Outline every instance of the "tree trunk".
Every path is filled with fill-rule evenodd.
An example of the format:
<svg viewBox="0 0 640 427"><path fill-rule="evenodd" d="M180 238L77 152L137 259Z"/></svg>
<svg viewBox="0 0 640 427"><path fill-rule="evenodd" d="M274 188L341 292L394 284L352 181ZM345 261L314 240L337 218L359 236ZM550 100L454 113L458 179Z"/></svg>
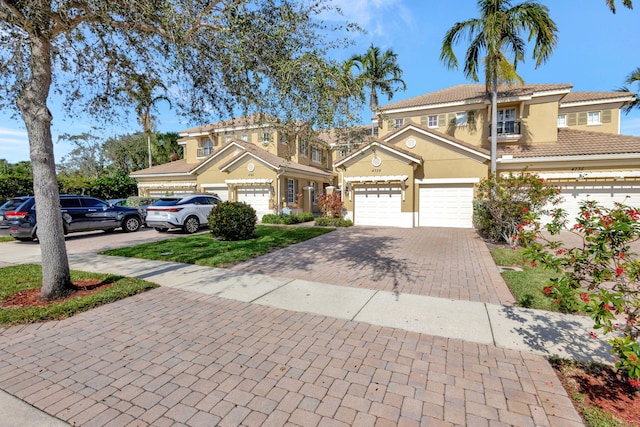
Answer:
<svg viewBox="0 0 640 427"><path fill-rule="evenodd" d="M66 250L56 174L51 131L52 116L46 105L51 83L52 70L51 65L51 42L45 37L32 36L30 41L31 51L30 63L31 76L18 96L17 103L27 130L29 140L37 218L37 233L42 256L42 279L41 300L53 300L69 293L71 286L70 270Z"/></svg>
<svg viewBox="0 0 640 427"><path fill-rule="evenodd" d="M491 162L490 171L495 179L497 166L496 167L497 159L497 94L498 89L497 84L495 80L491 83L492 87L491 112L491 149L490 156Z"/></svg>

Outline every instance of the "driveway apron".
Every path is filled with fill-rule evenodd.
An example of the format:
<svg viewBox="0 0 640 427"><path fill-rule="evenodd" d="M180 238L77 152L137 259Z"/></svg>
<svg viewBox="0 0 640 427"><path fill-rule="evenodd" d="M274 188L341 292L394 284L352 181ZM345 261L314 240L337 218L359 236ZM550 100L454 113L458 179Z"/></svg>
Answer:
<svg viewBox="0 0 640 427"><path fill-rule="evenodd" d="M411 229L389 228L350 227L337 230L299 244L236 265L233 270L272 275L272 276L315 281L331 284L394 292L502 305L513 305L515 301L499 273L485 244L473 229L437 228L417 228Z"/></svg>

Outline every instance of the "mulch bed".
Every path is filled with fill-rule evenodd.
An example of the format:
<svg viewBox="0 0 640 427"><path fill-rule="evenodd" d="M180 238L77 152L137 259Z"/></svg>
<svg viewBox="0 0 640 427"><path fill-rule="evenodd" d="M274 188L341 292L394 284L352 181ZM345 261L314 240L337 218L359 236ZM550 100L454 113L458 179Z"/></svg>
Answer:
<svg viewBox="0 0 640 427"><path fill-rule="evenodd" d="M73 283L73 287L70 293L63 298L50 301L40 301L40 288L23 291L17 293L3 300L0 306L2 308L20 308L38 306L45 306L88 295L101 291L115 284L116 283L111 281L107 282L99 279L92 279Z"/></svg>

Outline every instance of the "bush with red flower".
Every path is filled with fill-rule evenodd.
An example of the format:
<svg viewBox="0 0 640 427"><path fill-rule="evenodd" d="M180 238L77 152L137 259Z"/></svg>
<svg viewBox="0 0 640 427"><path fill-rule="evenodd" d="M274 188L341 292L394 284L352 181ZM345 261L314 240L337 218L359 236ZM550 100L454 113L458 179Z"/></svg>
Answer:
<svg viewBox="0 0 640 427"><path fill-rule="evenodd" d="M550 280L543 292L557 301L561 310L568 312L574 311L580 303L594 320L594 328L609 336L608 340L617 359L616 367L627 374L631 385L640 386L640 261L637 254L631 252L629 244L640 239L640 210L618 203L612 208L604 208L592 200L583 201L576 223L569 227L565 214L561 209L553 213L551 222L542 227L539 215L534 212L529 213L524 220L530 225L520 230L519 237L525 246L524 253L525 258L560 273L560 277ZM545 230L553 236L567 228L582 239L582 247L567 249L562 242L545 237Z"/></svg>

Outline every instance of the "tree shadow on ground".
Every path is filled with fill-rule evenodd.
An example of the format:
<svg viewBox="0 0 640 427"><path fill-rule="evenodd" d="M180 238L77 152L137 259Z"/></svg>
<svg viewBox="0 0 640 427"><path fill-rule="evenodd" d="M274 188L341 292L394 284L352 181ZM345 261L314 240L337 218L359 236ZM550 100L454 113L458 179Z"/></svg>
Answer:
<svg viewBox="0 0 640 427"><path fill-rule="evenodd" d="M373 288L390 290L399 295L403 284L415 279L414 273L418 271L418 266L409 261L398 258L399 244L402 237L392 237L373 228L347 228L334 231L301 243L239 264L232 268L235 270L288 277L287 272L296 271L298 275L302 274L307 275L306 280L330 283L337 282L330 277L318 275L327 268L316 268L320 263L324 266L340 263L340 269L354 281L371 283Z"/></svg>

